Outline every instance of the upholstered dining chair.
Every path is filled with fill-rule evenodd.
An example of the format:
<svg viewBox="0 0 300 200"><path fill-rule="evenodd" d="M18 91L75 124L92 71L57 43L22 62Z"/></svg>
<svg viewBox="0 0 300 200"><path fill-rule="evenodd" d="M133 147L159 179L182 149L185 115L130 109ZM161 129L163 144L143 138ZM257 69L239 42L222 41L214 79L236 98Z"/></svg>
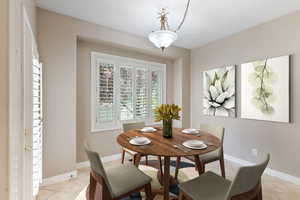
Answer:
<svg viewBox="0 0 300 200"><path fill-rule="evenodd" d="M99 200L118 200L128 196L132 193L140 191L144 189L146 196L146 200L152 200L151 183L151 178L145 174L137 168L131 163L125 164L121 164L108 168L104 168L101 160L97 152L91 149L91 146L89 140L87 140L84 147L90 162L91 169L90 176L90 182L89 187L88 200L93 200L97 197L99 197ZM98 184L100 184L102 188L101 192L99 191L101 194L96 195L96 189Z"/></svg>
<svg viewBox="0 0 300 200"><path fill-rule="evenodd" d="M224 159L223 146L224 134L225 130L224 127L220 126L211 125L207 124L201 124L200 127L202 131L212 134L220 139L221 143L221 144L220 148L206 154L199 156L201 162L203 174L205 171L205 164L216 161L219 161L220 163L220 167L222 176L225 178L225 168ZM181 157L177 157L175 174L175 178L177 179L180 166ZM194 157L184 157L187 158L189 160L194 161Z"/></svg>
<svg viewBox="0 0 300 200"><path fill-rule="evenodd" d="M141 129L145 127L145 123L143 122L139 122L135 123L124 123L123 126L123 131L125 132L134 129ZM125 148L122 148L122 154L121 161L123 165L125 158L125 153L131 154L133 162L134 163L136 159L136 157L138 153ZM162 161L160 156L158 156L159 168L159 169L162 174ZM142 155L140 156L145 156L146 160L145 164L148 165L148 156L146 155Z"/></svg>
<svg viewBox="0 0 300 200"><path fill-rule="evenodd" d="M268 163L270 158L268 153L263 160L263 161L259 163L252 166L245 166L240 168L232 182L210 171L203 174L196 178L186 182L179 185L180 191L179 200L262 200L262 194L261 177Z"/></svg>
<svg viewBox="0 0 300 200"><path fill-rule="evenodd" d="M123 126L123 130L124 132L134 129L141 129L145 127L145 123L143 122L139 122L135 123L124 123ZM127 153L131 155L132 157L133 162L135 162L137 154L138 153L125 148L122 148L122 155L121 160L122 164L124 163L125 159L125 153ZM146 161L146 165L148 165L148 157L149 156L145 155ZM142 154L141 156L143 156Z"/></svg>

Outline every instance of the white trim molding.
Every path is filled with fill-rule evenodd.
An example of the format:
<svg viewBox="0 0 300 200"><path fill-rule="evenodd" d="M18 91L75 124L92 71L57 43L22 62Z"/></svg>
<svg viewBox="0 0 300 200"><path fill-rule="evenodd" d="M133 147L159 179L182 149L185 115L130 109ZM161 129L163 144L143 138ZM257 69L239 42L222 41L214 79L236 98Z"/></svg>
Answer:
<svg viewBox="0 0 300 200"><path fill-rule="evenodd" d="M44 179L43 180L42 186L45 186L65 181L70 180L77 177L77 170L75 170L73 171L55 176L46 178ZM101 158L102 162L104 163L112 161L118 160L121 158L121 154L113 154L115 155L106 156ZM89 161L84 161L86 162L81 162L76 164L76 169L79 169L89 167L90 165Z"/></svg>
<svg viewBox="0 0 300 200"><path fill-rule="evenodd" d="M293 176L286 173L275 170L270 168L266 168L265 173L266 174L270 176L276 177L282 180L290 182L295 184L300 185L300 178L298 177ZM252 165L255 163L247 161L239 158L237 158L233 156L225 154L224 156L226 160L230 161L242 166L251 165Z"/></svg>
<svg viewBox="0 0 300 200"><path fill-rule="evenodd" d="M90 167L90 162L88 161L83 161L85 162L80 162L76 164L76 169L78 169Z"/></svg>
<svg viewBox="0 0 300 200"><path fill-rule="evenodd" d="M77 170L76 170L66 173L51 177L43 179L43 183L40 185L45 186L65 181L70 180L77 177Z"/></svg>

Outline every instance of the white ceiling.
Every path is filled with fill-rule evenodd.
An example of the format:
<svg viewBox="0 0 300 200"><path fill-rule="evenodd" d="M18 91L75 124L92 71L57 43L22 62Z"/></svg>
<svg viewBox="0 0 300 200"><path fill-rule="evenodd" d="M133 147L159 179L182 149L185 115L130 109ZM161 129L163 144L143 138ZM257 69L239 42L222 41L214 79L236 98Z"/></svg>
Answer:
<svg viewBox="0 0 300 200"><path fill-rule="evenodd" d="M176 46L188 48L194 48L215 40L219 39L248 28L287 14L300 9L300 0L191 0L191 4L190 9L184 24L179 32L179 37L175 44ZM172 29L176 29L183 15L187 0L37 0L37 6L53 11L108 27L125 32L145 37L152 31L159 29L159 22L157 18L157 12L162 7L167 7L170 13L169 18L169 23Z"/></svg>

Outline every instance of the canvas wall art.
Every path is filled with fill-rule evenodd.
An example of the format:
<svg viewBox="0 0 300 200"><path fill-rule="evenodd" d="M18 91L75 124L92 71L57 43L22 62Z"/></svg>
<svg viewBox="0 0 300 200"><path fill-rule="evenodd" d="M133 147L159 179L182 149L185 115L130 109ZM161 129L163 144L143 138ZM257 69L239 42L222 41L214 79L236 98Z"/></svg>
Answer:
<svg viewBox="0 0 300 200"><path fill-rule="evenodd" d="M289 56L280 56L282 57L270 58L247 63L241 65L241 117L243 118L263 120L271 121L284 122L289 122Z"/></svg>
<svg viewBox="0 0 300 200"><path fill-rule="evenodd" d="M214 116L235 117L236 110L235 107L235 66L225 66L227 67L218 68L211 70L203 72L203 113L206 115Z"/></svg>

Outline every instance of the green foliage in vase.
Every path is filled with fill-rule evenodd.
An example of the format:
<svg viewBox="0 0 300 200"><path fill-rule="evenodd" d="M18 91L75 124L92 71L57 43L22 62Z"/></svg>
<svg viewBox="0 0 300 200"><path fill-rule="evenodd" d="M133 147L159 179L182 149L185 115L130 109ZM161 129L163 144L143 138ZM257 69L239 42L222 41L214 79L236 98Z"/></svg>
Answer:
<svg viewBox="0 0 300 200"><path fill-rule="evenodd" d="M274 108L272 104L276 99L274 94L272 85L277 79L277 75L271 70L270 66L267 65L267 58L266 60L258 61L252 63L254 68L254 72L249 75L249 82L253 87L254 88L252 92L252 98L251 100L254 106L259 109L262 113L270 115L274 113L275 112Z"/></svg>

